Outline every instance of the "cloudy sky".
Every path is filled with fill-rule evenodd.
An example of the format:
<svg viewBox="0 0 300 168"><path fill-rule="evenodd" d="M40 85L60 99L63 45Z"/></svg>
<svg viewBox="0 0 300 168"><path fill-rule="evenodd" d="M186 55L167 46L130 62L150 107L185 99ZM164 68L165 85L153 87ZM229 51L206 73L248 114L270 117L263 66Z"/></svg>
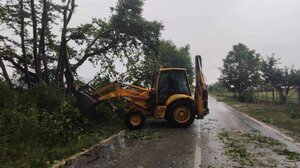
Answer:
<svg viewBox="0 0 300 168"><path fill-rule="evenodd" d="M190 44L192 57L198 54L202 55L204 62L204 70L208 83L216 82L220 74L218 69L222 64L222 60L232 48L233 44L244 43L250 48L255 50L263 55L270 55L274 52L276 57L281 57L282 64L290 66L294 64L296 68L300 68L300 0L184 0L146 0L144 7L144 17L150 20L155 20L160 21L166 26L162 34L162 38L171 40L178 46ZM115 7L117 0L77 0L78 7L76 13L72 21L72 25L89 22L92 17L103 18L108 18L110 14L109 7ZM85 64L80 70L79 74L85 78L92 78L97 70L91 68L91 65Z"/></svg>

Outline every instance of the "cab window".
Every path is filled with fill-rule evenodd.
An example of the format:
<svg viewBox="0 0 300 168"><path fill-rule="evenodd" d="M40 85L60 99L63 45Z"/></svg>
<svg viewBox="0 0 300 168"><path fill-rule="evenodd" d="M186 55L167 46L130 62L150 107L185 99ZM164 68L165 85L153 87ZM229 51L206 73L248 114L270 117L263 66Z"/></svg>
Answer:
<svg viewBox="0 0 300 168"><path fill-rule="evenodd" d="M181 70L175 71L171 70L173 71L163 71L161 72L158 86L158 104L164 104L168 98L174 94L185 94L190 95L190 91L189 88L185 71Z"/></svg>

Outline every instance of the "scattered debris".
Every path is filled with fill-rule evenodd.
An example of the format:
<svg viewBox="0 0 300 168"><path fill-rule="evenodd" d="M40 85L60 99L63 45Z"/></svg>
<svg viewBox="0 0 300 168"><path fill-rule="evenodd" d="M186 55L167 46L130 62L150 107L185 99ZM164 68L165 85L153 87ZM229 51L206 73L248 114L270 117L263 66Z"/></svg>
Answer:
<svg viewBox="0 0 300 168"><path fill-rule="evenodd" d="M248 153L246 149L246 144L245 146L244 141L240 141L239 139L234 136L230 135L231 134L227 131L223 131L218 134L218 135L220 139L225 145L225 153L228 157L234 161L239 162L243 165L252 166L254 166L252 159L250 158L250 154Z"/></svg>
<svg viewBox="0 0 300 168"><path fill-rule="evenodd" d="M289 151L284 144L280 143L279 141L272 138L253 133L230 132L223 130L218 134L219 139L224 143L225 155L234 161L239 163L243 167L274 167L278 166L285 165L286 159L287 159L289 163L297 161L300 161L300 154L295 152Z"/></svg>
<svg viewBox="0 0 300 168"><path fill-rule="evenodd" d="M133 130L135 131L131 130L133 131L127 131L125 135L124 135L126 139L131 139L146 140L152 140L152 138L155 133L153 130Z"/></svg>

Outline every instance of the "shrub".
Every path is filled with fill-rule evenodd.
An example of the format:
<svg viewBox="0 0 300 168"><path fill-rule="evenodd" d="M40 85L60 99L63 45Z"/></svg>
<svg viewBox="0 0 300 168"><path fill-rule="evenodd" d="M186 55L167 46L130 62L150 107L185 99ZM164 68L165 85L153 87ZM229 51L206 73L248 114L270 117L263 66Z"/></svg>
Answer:
<svg viewBox="0 0 300 168"><path fill-rule="evenodd" d="M77 138L77 136L83 129L83 128L88 126L89 122L81 115L79 111L74 105L75 100L72 96L68 96L52 87L49 87L45 86L38 86L28 91L19 91L17 92L5 86L0 88L0 97L1 101L0 112L0 134L1 138L0 143L0 158L14 158L22 155L22 152L30 150L30 146L45 146L47 147L64 145Z"/></svg>
<svg viewBox="0 0 300 168"><path fill-rule="evenodd" d="M7 84L0 78L0 108L15 108L17 105L17 96L15 92L16 91L11 90Z"/></svg>
<svg viewBox="0 0 300 168"><path fill-rule="evenodd" d="M65 95L64 91L52 85L41 84L36 86L30 90L30 94L36 96L36 103L39 110L43 110L54 111L59 107L65 96Z"/></svg>
<svg viewBox="0 0 300 168"><path fill-rule="evenodd" d="M119 122L123 119L125 114L123 110L124 108L125 110L125 102L121 99L116 99L108 102L106 101L101 102L97 105L96 109L97 117L99 119L97 119L100 124L103 123L114 123ZM117 108L116 111L113 111L110 107L110 103L111 103Z"/></svg>
<svg viewBox="0 0 300 168"><path fill-rule="evenodd" d="M297 105L297 104L289 102L288 104L287 102L287 107L288 113L291 119L296 119L300 118L300 114L298 109L296 109L300 107Z"/></svg>
<svg viewBox="0 0 300 168"><path fill-rule="evenodd" d="M240 94L239 101L244 102L250 103L254 101L253 94L253 92L249 90L246 90L248 91L244 91L241 95Z"/></svg>
<svg viewBox="0 0 300 168"><path fill-rule="evenodd" d="M0 81L0 150L0 165L10 165L5 167L10 167L21 166L16 161L28 164L22 167L46 167L48 161L56 160L72 150L67 149L64 151L57 150L80 142L84 147L84 144L89 144L110 133L120 129L123 122L117 114L112 112L107 104L103 104L98 106L103 113L99 113L99 124L95 125L82 115L79 110L75 105L75 98L71 95L66 95L65 92L55 87L42 84L28 90L20 88L14 89L9 88L5 83ZM123 106L122 101L117 99L115 103ZM88 141L82 142L85 137L91 137Z"/></svg>

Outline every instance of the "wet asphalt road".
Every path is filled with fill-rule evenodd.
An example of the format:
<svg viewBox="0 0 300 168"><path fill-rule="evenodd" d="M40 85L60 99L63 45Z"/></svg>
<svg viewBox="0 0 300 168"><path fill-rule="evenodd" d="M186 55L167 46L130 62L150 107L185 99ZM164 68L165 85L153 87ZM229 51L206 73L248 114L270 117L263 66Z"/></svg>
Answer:
<svg viewBox="0 0 300 168"><path fill-rule="evenodd" d="M206 116L204 120L196 120L189 128L181 129L177 129L171 128L165 121L157 120L148 120L144 129L147 132L153 132L148 140L126 138L126 135L121 135L99 146L75 160L68 163L68 167L121 167L138 167L143 168L148 167L152 168L157 167L176 167L180 168L199 167L239 167L224 155L223 144L218 138L218 133L223 130L230 131L238 131L246 133L252 132L273 138L287 145L287 148L292 151L300 152L300 147L286 138L278 131L264 124L255 121L221 102L216 101L214 98L210 97L209 102L210 114Z"/></svg>

